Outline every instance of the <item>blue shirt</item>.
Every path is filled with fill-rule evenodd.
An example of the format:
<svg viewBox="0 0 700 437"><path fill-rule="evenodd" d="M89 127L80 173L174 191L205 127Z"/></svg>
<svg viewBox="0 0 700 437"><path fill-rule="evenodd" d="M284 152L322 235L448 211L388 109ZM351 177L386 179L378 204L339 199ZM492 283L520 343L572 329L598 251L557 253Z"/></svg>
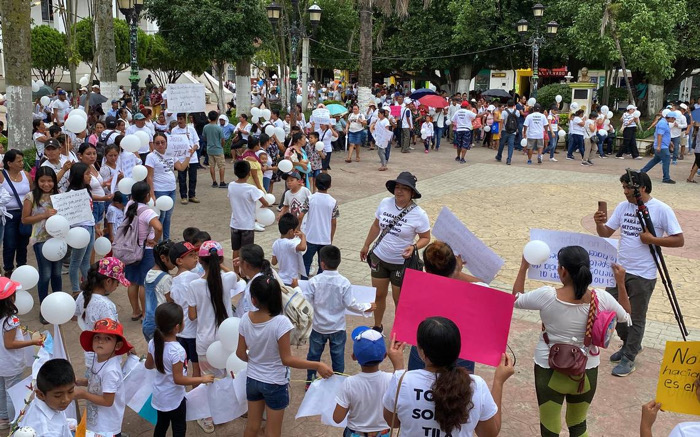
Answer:
<svg viewBox="0 0 700 437"><path fill-rule="evenodd" d="M223 137L226 141L230 138L232 134L235 130L235 127L231 124L229 123L224 126L221 126Z"/></svg>
<svg viewBox="0 0 700 437"><path fill-rule="evenodd" d="M670 129L668 123L665 118L659 120L656 126L654 136L654 148L658 147L657 140L658 142L658 136L661 135L661 149L668 149L670 142Z"/></svg>
<svg viewBox="0 0 700 437"><path fill-rule="evenodd" d="M119 109L111 109L107 112L106 116L111 116L117 118L118 118L117 112L118 114Z"/></svg>

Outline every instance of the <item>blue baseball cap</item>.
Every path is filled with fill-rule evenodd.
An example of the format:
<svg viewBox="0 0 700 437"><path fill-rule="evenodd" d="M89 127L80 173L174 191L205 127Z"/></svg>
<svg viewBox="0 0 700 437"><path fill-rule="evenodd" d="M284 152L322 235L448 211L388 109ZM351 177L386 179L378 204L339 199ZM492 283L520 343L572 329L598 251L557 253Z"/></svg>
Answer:
<svg viewBox="0 0 700 437"><path fill-rule="evenodd" d="M351 335L353 342L353 353L359 364L363 366L369 363L378 363L384 360L386 353L386 347L383 335L377 331L365 326L354 328Z"/></svg>

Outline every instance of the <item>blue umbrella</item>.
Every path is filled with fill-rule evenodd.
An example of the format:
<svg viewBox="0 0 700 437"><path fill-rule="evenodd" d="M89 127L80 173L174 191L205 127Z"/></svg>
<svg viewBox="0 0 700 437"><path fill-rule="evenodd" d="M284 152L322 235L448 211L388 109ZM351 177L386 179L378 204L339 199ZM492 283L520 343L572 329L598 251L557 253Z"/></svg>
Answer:
<svg viewBox="0 0 700 437"><path fill-rule="evenodd" d="M425 88L421 88L416 90L412 92L411 93L409 97L413 100L417 100L428 95L436 95L438 94L434 91L430 89Z"/></svg>
<svg viewBox="0 0 700 437"><path fill-rule="evenodd" d="M348 109L344 106L339 104L328 104L330 105L326 105L326 110L327 108L331 116L341 115L347 113Z"/></svg>

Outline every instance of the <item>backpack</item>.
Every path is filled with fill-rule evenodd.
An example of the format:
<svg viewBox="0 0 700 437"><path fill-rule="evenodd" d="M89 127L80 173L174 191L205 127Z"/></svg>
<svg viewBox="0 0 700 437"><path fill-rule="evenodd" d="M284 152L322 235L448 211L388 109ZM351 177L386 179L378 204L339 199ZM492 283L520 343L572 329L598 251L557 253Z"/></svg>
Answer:
<svg viewBox="0 0 700 437"><path fill-rule="evenodd" d="M514 112L512 112L506 109L505 112L507 113L505 125L505 131L512 134L517 132L518 128L518 121L516 117L514 116Z"/></svg>
<svg viewBox="0 0 700 437"><path fill-rule="evenodd" d="M290 344L298 347L299 346L307 343L312 329L313 307L304 297L302 291L299 287L293 288L284 284L277 272L273 270L274 277L278 282L282 291L282 301L284 314L292 323L295 326L291 333Z"/></svg>
<svg viewBox="0 0 700 437"><path fill-rule="evenodd" d="M115 233L112 245L112 252L113 256L121 260L126 265L134 264L142 260L144 252L144 247L145 241L140 243L138 233L139 217L142 212L149 208L146 204L137 208L137 212L130 225L126 219L120 224Z"/></svg>

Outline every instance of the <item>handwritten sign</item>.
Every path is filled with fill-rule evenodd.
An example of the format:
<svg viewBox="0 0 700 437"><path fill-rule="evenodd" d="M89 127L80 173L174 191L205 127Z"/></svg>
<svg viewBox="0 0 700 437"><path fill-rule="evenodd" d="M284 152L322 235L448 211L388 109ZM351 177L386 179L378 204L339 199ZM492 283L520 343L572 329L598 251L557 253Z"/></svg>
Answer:
<svg viewBox="0 0 700 437"><path fill-rule="evenodd" d="M677 342L667 341L665 350L661 365L657 386L656 401L662 404L662 410L685 414L700 415L700 400L698 400L694 382L700 375L700 342Z"/></svg>
<svg viewBox="0 0 700 437"><path fill-rule="evenodd" d="M504 264L504 260L500 257L487 246L466 227L447 207L443 207L439 214L431 233L438 239L448 243L456 255L461 256L467 268L474 276L489 284L495 277Z"/></svg>
<svg viewBox="0 0 700 437"><path fill-rule="evenodd" d="M191 147L189 138L185 135L171 135L168 140L165 156L173 159L180 162L184 161L189 154Z"/></svg>
<svg viewBox="0 0 700 437"><path fill-rule="evenodd" d="M74 225L83 222L94 220L92 212L91 199L86 189L83 189L59 194L51 195L52 207L57 210L57 214L62 216L67 220L70 225Z"/></svg>
<svg viewBox="0 0 700 437"><path fill-rule="evenodd" d="M325 124L330 124L330 113L328 109L322 108L318 108L313 111L310 118L318 125Z"/></svg>
<svg viewBox="0 0 700 437"><path fill-rule="evenodd" d="M196 83L198 84L167 84L167 109L174 113L201 112L206 111L205 88L204 84Z"/></svg>
<svg viewBox="0 0 700 437"><path fill-rule="evenodd" d="M530 266L528 273L528 278L542 281L555 282L560 281L557 271L558 263L557 254L560 249L567 246L580 246L588 251L590 259L590 265L593 281L591 285L595 287L614 287L616 283L612 269L612 263L617 263L617 241L587 234L539 229L530 229L530 239L544 241L550 248L550 258L543 264Z"/></svg>
<svg viewBox="0 0 700 437"><path fill-rule="evenodd" d="M415 345L418 325L426 318L434 316L446 317L454 322L460 330L462 343L459 357L495 367L499 365L501 357L506 348L514 305L514 298L511 294L486 287L410 269L406 269L401 295L395 317L393 332L398 340Z"/></svg>

